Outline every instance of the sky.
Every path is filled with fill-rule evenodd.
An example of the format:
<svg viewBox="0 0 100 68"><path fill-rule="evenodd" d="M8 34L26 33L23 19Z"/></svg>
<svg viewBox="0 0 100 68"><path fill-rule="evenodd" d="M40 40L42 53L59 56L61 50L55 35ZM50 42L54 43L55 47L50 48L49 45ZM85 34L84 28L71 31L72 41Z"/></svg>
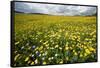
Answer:
<svg viewBox="0 0 100 68"><path fill-rule="evenodd" d="M73 16L77 15L81 15L85 16L88 15L92 15L96 13L96 7L88 6L81 6L77 5L79 6L71 5L65 5L51 4L35 3L32 3L20 2L15 2L15 11L17 11L27 13L40 13L44 14L57 15Z"/></svg>

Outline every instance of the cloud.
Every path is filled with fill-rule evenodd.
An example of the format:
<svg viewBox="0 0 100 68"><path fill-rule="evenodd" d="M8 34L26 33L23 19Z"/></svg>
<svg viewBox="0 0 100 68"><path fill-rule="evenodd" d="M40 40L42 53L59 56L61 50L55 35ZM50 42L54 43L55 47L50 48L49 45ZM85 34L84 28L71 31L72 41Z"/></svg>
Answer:
<svg viewBox="0 0 100 68"><path fill-rule="evenodd" d="M41 13L45 14L58 15L67 15L71 16L76 15L91 15L96 13L96 7L85 6L81 6L67 5L63 5L53 4L49 4L35 3L27 3L19 2L15 2L15 11L18 11L26 13Z"/></svg>

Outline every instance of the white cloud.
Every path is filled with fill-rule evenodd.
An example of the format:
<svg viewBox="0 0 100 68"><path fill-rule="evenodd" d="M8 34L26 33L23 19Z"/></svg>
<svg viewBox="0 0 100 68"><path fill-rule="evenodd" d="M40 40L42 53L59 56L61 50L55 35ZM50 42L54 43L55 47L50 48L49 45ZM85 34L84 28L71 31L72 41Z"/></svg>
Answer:
<svg viewBox="0 0 100 68"><path fill-rule="evenodd" d="M41 13L55 15L71 15L69 16L76 15L90 15L96 13L96 7L85 6L81 6L69 5L63 5L53 4L49 4L35 3L30 3L16 2L15 5L15 10L18 11L28 13Z"/></svg>

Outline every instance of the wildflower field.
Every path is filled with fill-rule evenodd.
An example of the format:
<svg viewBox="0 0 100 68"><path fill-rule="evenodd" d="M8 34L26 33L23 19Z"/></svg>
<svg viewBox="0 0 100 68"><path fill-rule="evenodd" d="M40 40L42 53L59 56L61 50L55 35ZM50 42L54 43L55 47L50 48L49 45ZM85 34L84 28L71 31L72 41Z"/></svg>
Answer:
<svg viewBox="0 0 100 68"><path fill-rule="evenodd" d="M15 23L14 21L15 27L15 41L14 46L15 48L13 52L14 56L14 66L23 66L36 65L40 65L57 64L73 63L93 62L97 61L97 55L96 53L97 45L96 32L97 34L96 27L96 16L60 16L36 14L29 14L19 13L15 13Z"/></svg>

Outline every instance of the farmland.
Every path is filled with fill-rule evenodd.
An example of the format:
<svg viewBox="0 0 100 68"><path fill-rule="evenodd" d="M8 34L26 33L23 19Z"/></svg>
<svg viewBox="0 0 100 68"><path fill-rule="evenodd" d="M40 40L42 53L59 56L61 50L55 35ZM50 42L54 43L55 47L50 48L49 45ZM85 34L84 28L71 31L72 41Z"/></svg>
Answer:
<svg viewBox="0 0 100 68"><path fill-rule="evenodd" d="M15 49L13 55L14 53L14 66L21 66L38 65L55 64L73 63L86 62L93 62L97 61L96 49L97 45L96 34L96 17L94 16L59 16L47 15L33 14L15 13L15 33L15 41L14 45Z"/></svg>

